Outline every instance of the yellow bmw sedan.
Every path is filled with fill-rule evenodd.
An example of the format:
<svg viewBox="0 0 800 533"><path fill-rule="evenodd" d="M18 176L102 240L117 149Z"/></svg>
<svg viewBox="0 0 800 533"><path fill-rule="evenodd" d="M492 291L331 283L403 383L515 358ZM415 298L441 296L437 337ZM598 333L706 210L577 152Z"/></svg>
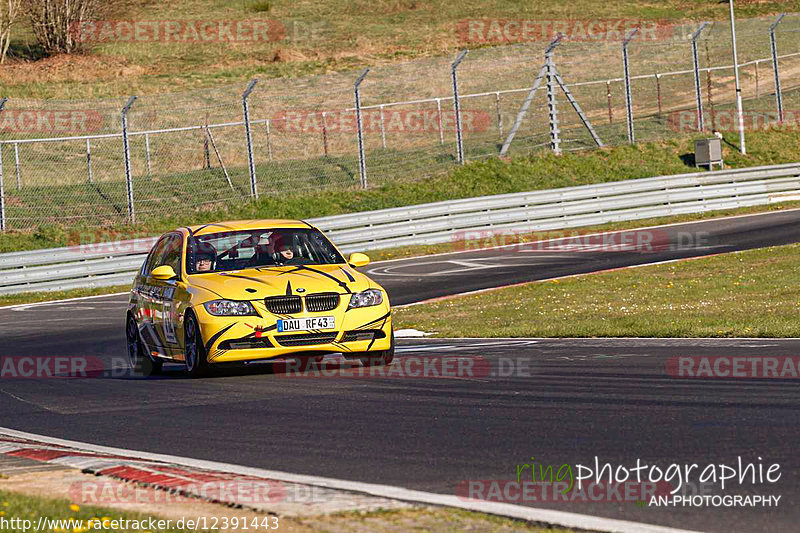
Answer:
<svg viewBox="0 0 800 533"><path fill-rule="evenodd" d="M383 287L355 269L369 264L367 255L354 253L347 260L322 232L305 222L294 220L258 220L227 222L180 228L165 234L158 239L137 275L132 288L126 317L126 335L130 364L136 372L146 375L159 374L165 361L183 362L190 376L206 375L216 364L282 358L307 361L332 353L341 353L368 366L389 364L394 358L394 340L389 299Z"/></svg>

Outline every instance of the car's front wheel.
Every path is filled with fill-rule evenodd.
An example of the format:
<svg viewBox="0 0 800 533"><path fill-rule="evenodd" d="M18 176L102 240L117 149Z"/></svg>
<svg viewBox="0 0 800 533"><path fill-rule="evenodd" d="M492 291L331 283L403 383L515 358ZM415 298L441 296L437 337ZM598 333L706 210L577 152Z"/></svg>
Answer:
<svg viewBox="0 0 800 533"><path fill-rule="evenodd" d="M185 351L184 349L186 370L191 377L201 377L207 374L209 369L208 366L207 356L198 324L193 314L188 313L184 321Z"/></svg>
<svg viewBox="0 0 800 533"><path fill-rule="evenodd" d="M395 342L394 335L392 332L390 347L386 350L373 352L369 352L359 357L360 361L363 366L383 366L391 364L394 358L395 348Z"/></svg>
<svg viewBox="0 0 800 533"><path fill-rule="evenodd" d="M128 315L126 327L126 337L130 368L134 374L141 375L147 377L153 375L161 374L162 369L162 361L158 360L153 360L147 353L139 335L138 326L132 315Z"/></svg>

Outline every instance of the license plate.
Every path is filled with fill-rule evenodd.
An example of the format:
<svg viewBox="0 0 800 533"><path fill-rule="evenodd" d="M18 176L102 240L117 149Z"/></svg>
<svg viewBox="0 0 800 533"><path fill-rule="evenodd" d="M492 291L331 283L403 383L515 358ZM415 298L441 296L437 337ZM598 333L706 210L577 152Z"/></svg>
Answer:
<svg viewBox="0 0 800 533"><path fill-rule="evenodd" d="M279 319L277 323L277 328L278 332L302 331L331 329L335 329L335 318L332 316L325 316L321 317L309 317L293 319Z"/></svg>

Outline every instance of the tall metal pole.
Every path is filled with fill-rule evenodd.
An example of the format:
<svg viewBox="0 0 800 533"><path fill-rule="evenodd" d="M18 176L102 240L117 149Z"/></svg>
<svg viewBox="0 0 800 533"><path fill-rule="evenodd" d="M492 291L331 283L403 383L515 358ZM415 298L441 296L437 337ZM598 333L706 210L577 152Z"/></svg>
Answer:
<svg viewBox="0 0 800 533"><path fill-rule="evenodd" d="M546 62L541 68L529 92L520 109L505 141L500 151L500 155L503 156L507 153L513 140L525 117L535 95L544 79L546 78L548 70ZM546 58L560 42L563 36L560 32L553 41L549 45L545 53Z"/></svg>
<svg viewBox="0 0 800 533"><path fill-rule="evenodd" d="M128 219L130 224L135 224L136 221L135 216L132 175L131 167L129 142L128 133L128 113L131 107L137 98L136 96L131 96L121 112L123 136L123 145L126 181L128 212Z"/></svg>
<svg viewBox="0 0 800 533"><path fill-rule="evenodd" d="M632 100L632 93L630 72L628 50L628 45L638 31L639 29L635 27L628 35L623 42L623 61L625 84L625 89L627 116L627 121L628 137L631 144L635 143L635 137L633 111Z"/></svg>
<svg viewBox="0 0 800 533"><path fill-rule="evenodd" d="M457 139L457 159L459 164L464 164L462 126L458 91L457 68L467 54L469 50L462 50L454 61L451 66L451 72L453 89L454 105L455 119Z"/></svg>
<svg viewBox="0 0 800 533"><path fill-rule="evenodd" d="M0 232L6 232L6 221L5 200L3 182L2 146L2 142L0 142ZM5 97L0 100L0 114L8 100L9 99Z"/></svg>
<svg viewBox="0 0 800 533"><path fill-rule="evenodd" d="M702 94L699 61L697 45L697 41L700 35L709 24L709 22L703 22L696 32L692 36L691 42L693 62L696 99L696 105L698 116L698 131L705 131L704 110L703 112Z"/></svg>
<svg viewBox="0 0 800 533"><path fill-rule="evenodd" d="M356 111L357 129L357 136L359 155L359 167L361 183L362 188L367 189L367 179L365 159L363 137L362 120L362 116L360 98L360 86L370 69L366 67L354 84L354 94Z"/></svg>
<svg viewBox="0 0 800 533"><path fill-rule="evenodd" d="M779 122L782 124L784 117L781 82L780 77L778 59L777 47L775 31L785 16L785 14L780 14L776 21L770 26L770 33L771 49L775 81L776 99L779 117Z"/></svg>
<svg viewBox="0 0 800 533"><path fill-rule="evenodd" d="M553 51L560 42L560 39L547 48L545 65L547 82L547 95L549 122L550 130L551 148L555 155L561 155L561 145L556 98L555 94L556 82L555 78L556 74L553 59Z"/></svg>
<svg viewBox="0 0 800 533"><path fill-rule="evenodd" d="M734 5L733 0L729 0L732 38L732 45L734 65L736 90L737 112L737 118L740 142L740 153L746 154L743 108L742 97L742 93L740 84L737 45L735 23Z"/></svg>
<svg viewBox="0 0 800 533"><path fill-rule="evenodd" d="M249 110L248 99L259 79L252 79L242 96L243 114L243 118L245 126L246 139L248 152L248 164L251 186L251 194L254 199L258 199L258 192L254 159L254 155L251 128L249 116Z"/></svg>

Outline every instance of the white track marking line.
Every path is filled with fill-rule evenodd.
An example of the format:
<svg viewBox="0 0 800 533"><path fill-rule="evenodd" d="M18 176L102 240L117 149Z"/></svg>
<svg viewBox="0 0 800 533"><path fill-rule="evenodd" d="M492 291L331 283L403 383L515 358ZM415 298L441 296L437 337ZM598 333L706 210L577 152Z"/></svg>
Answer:
<svg viewBox="0 0 800 533"><path fill-rule="evenodd" d="M31 307L36 307L50 305L56 305L69 302L101 298L106 298L130 294L127 292L122 292L120 293L115 293L72 298L59 300L47 301L25 304L21 304L5 306L0 306L0 311L7 310L24 310Z"/></svg>
<svg viewBox="0 0 800 533"><path fill-rule="evenodd" d="M568 528L620 533L692 533L691 531L643 523L597 517L568 512L532 508L510 504L482 501L465 501L455 496L432 493L391 486L274 471L225 463L143 452L96 445L38 435L0 427L0 433L9 436L74 448L83 451L126 456L131 458L171 463L187 467L219 471L227 473L260 477L280 481L368 494L373 496L430 505L452 507L534 522L553 524Z"/></svg>

